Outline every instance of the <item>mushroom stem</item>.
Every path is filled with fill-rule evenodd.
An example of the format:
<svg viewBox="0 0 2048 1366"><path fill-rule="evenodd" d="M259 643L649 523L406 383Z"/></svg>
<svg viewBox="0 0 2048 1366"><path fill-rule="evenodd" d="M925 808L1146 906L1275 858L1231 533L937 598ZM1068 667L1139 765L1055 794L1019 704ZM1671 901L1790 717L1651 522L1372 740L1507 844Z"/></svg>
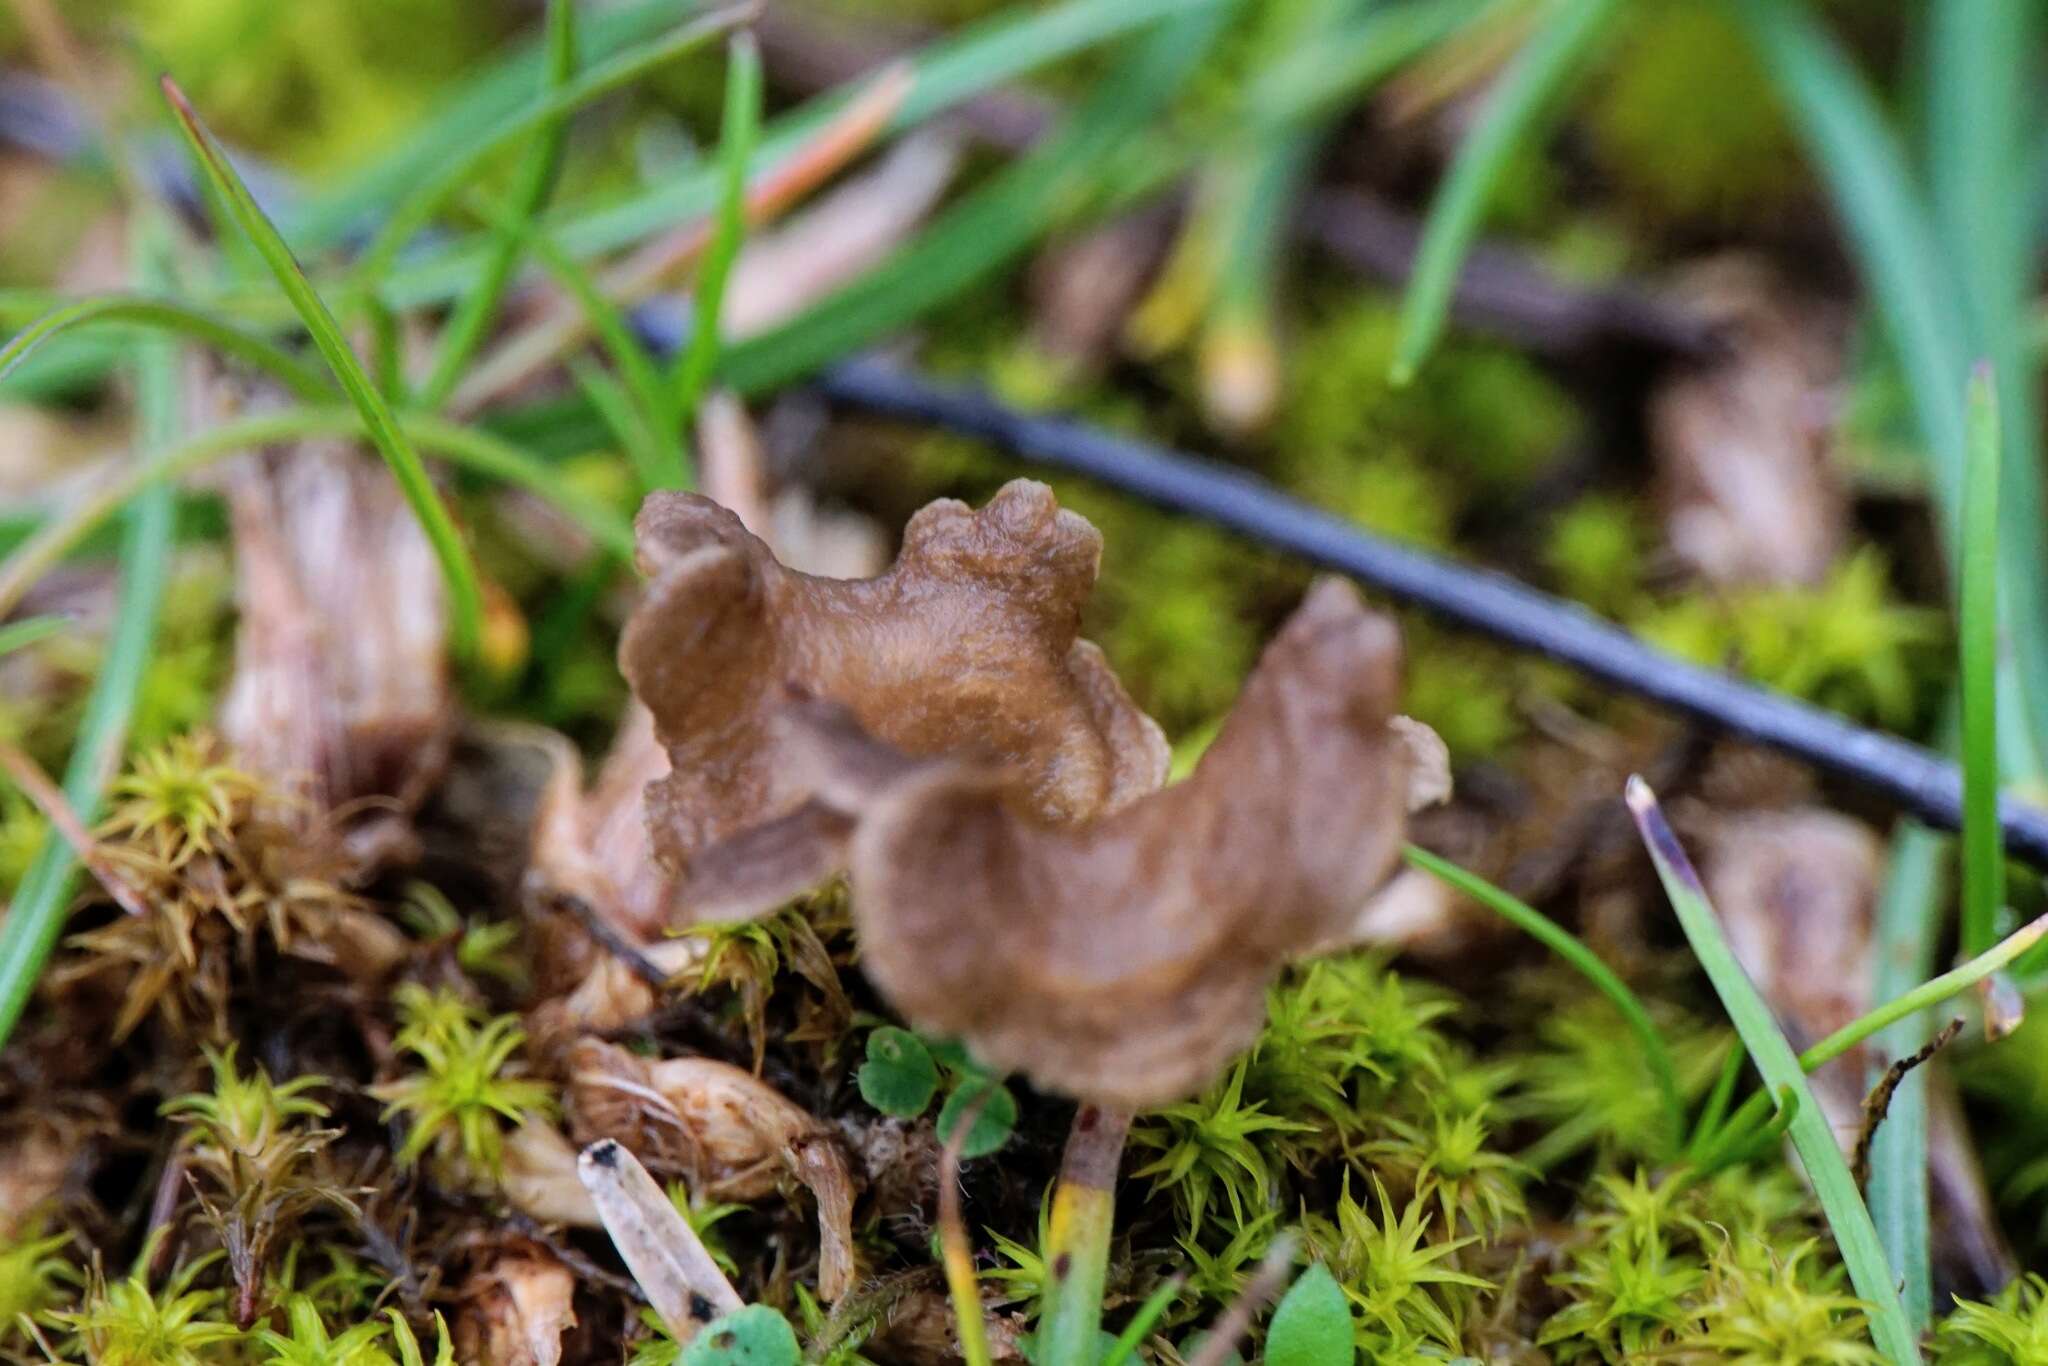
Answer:
<svg viewBox="0 0 2048 1366"><path fill-rule="evenodd" d="M1050 1274L1042 1341L1046 1366L1077 1366L1095 1359L1114 1210L1114 1189L1125 1140L1132 1117L1129 1112L1083 1104L1073 1121L1054 1195L1049 1234L1048 1263Z"/></svg>

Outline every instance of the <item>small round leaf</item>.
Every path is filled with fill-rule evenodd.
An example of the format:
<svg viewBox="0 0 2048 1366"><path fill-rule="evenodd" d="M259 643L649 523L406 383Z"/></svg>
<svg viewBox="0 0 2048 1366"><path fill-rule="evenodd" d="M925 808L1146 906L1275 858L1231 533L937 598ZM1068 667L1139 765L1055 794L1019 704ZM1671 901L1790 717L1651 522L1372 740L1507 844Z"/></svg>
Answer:
<svg viewBox="0 0 2048 1366"><path fill-rule="evenodd" d="M947 1098L937 1121L937 1131L941 1141L949 1141L962 1116L976 1105L981 1105L962 1148L963 1158L976 1158L986 1156L1000 1149L1008 1140L1018 1117L1017 1102L1005 1086L984 1079L969 1077L962 1080Z"/></svg>
<svg viewBox="0 0 2048 1366"><path fill-rule="evenodd" d="M1352 1366L1355 1356L1352 1320L1349 1304L1340 1286L1322 1264L1316 1262L1303 1271L1282 1299L1268 1327L1264 1357L1265 1366Z"/></svg>
<svg viewBox="0 0 2048 1366"><path fill-rule="evenodd" d="M750 1305L716 1319L703 1327L682 1353L681 1366L800 1366L801 1352L793 1328L781 1314L766 1305Z"/></svg>
<svg viewBox="0 0 2048 1366"><path fill-rule="evenodd" d="M917 1117L928 1107L938 1087L938 1069L924 1042L908 1030L889 1025L872 1030L866 1041L866 1060L857 1072L857 1082L863 1098L881 1113L903 1118Z"/></svg>

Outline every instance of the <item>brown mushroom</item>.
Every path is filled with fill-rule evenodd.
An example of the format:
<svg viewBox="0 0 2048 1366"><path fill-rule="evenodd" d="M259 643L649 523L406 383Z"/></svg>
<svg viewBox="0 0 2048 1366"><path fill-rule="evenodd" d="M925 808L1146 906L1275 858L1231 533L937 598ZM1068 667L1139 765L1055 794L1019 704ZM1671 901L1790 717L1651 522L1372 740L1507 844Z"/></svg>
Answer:
<svg viewBox="0 0 2048 1366"><path fill-rule="evenodd" d="M788 747L825 803L859 816L849 860L865 972L919 1028L964 1037L986 1063L1025 1071L1040 1085L1120 1110L1159 1104L1196 1090L1253 1037L1263 1016L1265 987L1284 961L1338 937L1399 860L1414 761L1410 738L1392 725L1399 684L1399 641L1393 622L1368 610L1346 582L1321 581L1267 649L1222 731L1189 779L1083 825L1057 825L1019 796L1002 771L957 758L918 760L867 734L849 709L813 700L787 709Z"/></svg>
<svg viewBox="0 0 2048 1366"><path fill-rule="evenodd" d="M687 919L732 918L786 899L841 867L850 821L813 799L781 752L774 715L789 688L844 704L864 730L912 756L961 755L995 771L1025 809L1053 825L1083 823L1156 788L1166 772L1167 748L1159 728L1132 703L1097 648L1078 638L1081 611L1098 571L1101 537L1081 516L1060 509L1045 485L1014 480L978 512L952 499L931 503L911 519L896 564L874 579L834 581L790 570L726 508L696 494L656 493L636 520L640 564L650 581L621 641L621 664L668 750L673 771L647 789L657 855L688 878L678 897Z"/></svg>

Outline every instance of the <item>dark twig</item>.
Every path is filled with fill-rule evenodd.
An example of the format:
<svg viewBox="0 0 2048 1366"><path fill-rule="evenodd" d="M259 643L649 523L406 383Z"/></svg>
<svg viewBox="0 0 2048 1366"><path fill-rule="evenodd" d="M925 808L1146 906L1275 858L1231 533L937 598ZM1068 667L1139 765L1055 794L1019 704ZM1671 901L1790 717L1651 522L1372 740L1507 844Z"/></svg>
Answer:
<svg viewBox="0 0 2048 1366"><path fill-rule="evenodd" d="M1348 575L1460 625L1568 664L1617 689L1639 695L1864 786L1931 825L1953 831L1961 824L1961 780L1956 766L1908 740L1858 727L1835 714L1657 651L1622 629L1570 603L1493 572L1465 566L1374 536L1341 519L1279 492L1251 475L1196 457L1114 435L1070 419L1020 414L978 391L942 386L912 372L874 360L856 360L829 369L815 383L825 398L856 411L935 426L979 439L1027 461L1079 474L1153 503L1210 521L1258 542ZM2009 797L2001 799L2000 816L2008 854L2048 870L2048 812Z"/></svg>
<svg viewBox="0 0 2048 1366"><path fill-rule="evenodd" d="M669 985L670 976L650 960L608 921L586 899L567 893L555 893L551 898L557 906L573 915L597 945L618 959L647 984L659 990Z"/></svg>
<svg viewBox="0 0 2048 1366"><path fill-rule="evenodd" d="M1964 1027L1964 1019L1959 1016L1954 1018L1916 1052L1893 1062L1863 1102L1863 1119L1852 1157L1851 1171L1858 1188L1864 1188L1868 1183L1870 1150L1877 1130L1886 1117L1896 1089L1912 1070L1930 1060L1935 1054L1958 1036Z"/></svg>

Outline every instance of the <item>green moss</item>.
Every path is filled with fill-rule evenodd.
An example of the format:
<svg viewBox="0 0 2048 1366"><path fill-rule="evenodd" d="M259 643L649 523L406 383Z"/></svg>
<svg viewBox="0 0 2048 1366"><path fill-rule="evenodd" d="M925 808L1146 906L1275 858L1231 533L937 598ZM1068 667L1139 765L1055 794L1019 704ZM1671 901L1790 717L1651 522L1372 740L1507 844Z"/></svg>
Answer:
<svg viewBox="0 0 2048 1366"><path fill-rule="evenodd" d="M1584 114L1593 154L1620 190L1645 212L1660 218L1705 218L1725 221L1768 210L1796 191L1802 181L1797 151L1773 84L1737 25L1718 0L1637 0L1605 73Z"/></svg>
<svg viewBox="0 0 2048 1366"><path fill-rule="evenodd" d="M455 0L295 0L287 5L261 0L160 0L136 8L134 23L156 63L174 72L220 134L309 170L342 166L387 145L428 107L438 90L498 36L474 7Z"/></svg>
<svg viewBox="0 0 2048 1366"><path fill-rule="evenodd" d="M1547 529L1542 554L1544 565L1560 592L1600 612L1616 616L1635 604L1641 590L1642 572L1650 552L1650 533L1633 501L1608 494L1592 494L1578 499L1554 518Z"/></svg>
<svg viewBox="0 0 2048 1366"><path fill-rule="evenodd" d="M2048 1359L2048 1279L2030 1272L2014 1280L1987 1301L1957 1300L1953 1312L1942 1322L1935 1338L1935 1366L2019 1366Z"/></svg>
<svg viewBox="0 0 2048 1366"><path fill-rule="evenodd" d="M1430 546L1445 547L1459 518L1476 499L1518 488L1548 465L1576 432L1579 417L1568 397L1525 360L1506 350L1471 341L1452 345L1408 387L1396 390L1387 380L1399 332L1398 311L1386 300L1348 297L1307 328L1291 356L1288 394L1275 437L1278 471L1286 482L1304 495L1383 533Z"/></svg>
<svg viewBox="0 0 2048 1366"><path fill-rule="evenodd" d="M1896 730L1907 726L1923 713L1931 687L1941 680L1946 634L1940 613L1903 603L1892 593L1883 556L1868 547L1844 559L1817 588L1750 588L1719 596L1691 595L1646 608L1630 624L1650 643L1705 665L1730 664L1762 683L1860 720L1874 721Z"/></svg>

